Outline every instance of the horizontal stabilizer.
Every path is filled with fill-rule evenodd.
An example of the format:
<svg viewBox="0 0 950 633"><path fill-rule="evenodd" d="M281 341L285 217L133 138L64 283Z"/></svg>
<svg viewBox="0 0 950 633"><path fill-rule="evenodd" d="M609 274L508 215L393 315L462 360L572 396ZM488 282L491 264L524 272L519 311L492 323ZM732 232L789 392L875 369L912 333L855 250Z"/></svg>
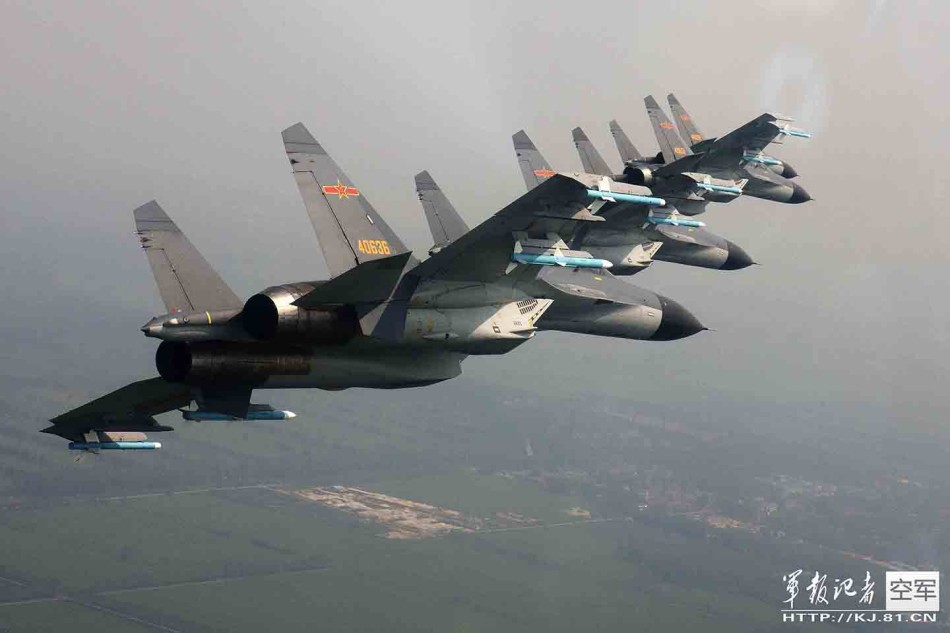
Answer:
<svg viewBox="0 0 950 633"><path fill-rule="evenodd" d="M713 146L713 145L717 140L716 136L712 138L705 138L701 141L692 145L691 148L694 153L701 153L706 151Z"/></svg>
<svg viewBox="0 0 950 633"><path fill-rule="evenodd" d="M411 257L411 252L362 263L355 267L319 286L309 293L296 300L293 305L305 308L362 304L375 304L387 301L393 296L403 277L404 270Z"/></svg>
<svg viewBox="0 0 950 633"><path fill-rule="evenodd" d="M672 162L663 165L654 170L655 175L661 177L667 177L686 172L691 172L703 161L704 154L691 154Z"/></svg>

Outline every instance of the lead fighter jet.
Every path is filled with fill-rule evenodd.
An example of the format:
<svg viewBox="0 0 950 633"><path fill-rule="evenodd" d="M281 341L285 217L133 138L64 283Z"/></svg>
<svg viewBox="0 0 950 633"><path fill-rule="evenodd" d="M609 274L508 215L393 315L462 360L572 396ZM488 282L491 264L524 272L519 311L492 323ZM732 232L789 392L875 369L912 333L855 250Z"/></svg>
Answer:
<svg viewBox="0 0 950 633"><path fill-rule="evenodd" d="M154 420L154 416L177 408L187 420L280 420L294 414L250 401L253 389L312 388L335 390L357 387L390 389L428 385L459 376L466 355L504 354L534 337L543 316L546 328L639 340L671 340L686 337L705 328L677 302L615 279L606 268L609 263L567 246L581 226L604 221L591 210L645 197L643 188L578 176L556 174L470 231L453 233L454 240L433 251L429 259L420 263L306 128L299 123L283 131L284 145L293 173L331 274L331 279L269 286L242 303L154 200L134 210L136 229L168 312L141 327L145 336L160 339L155 361L159 376L131 384L55 418L45 432L70 440L69 448L82 451L155 449L161 446L145 434L173 429Z"/></svg>
<svg viewBox="0 0 950 633"><path fill-rule="evenodd" d="M727 201L730 194L751 196L773 201L795 204L806 202L812 199L803 187L780 175L784 170L775 171L777 159L765 156L762 152L767 145L787 136L808 138L808 133L790 126L790 119L777 114L765 113L723 136L713 139L703 139L674 96L670 101L677 103L673 110L680 113L679 122L693 144L689 146L682 139L665 113L652 96L643 99L661 151L656 159L642 159L615 120L611 122L610 127L625 164L624 181L650 187L662 187L665 179L687 175L697 175L717 179L733 181L738 188L737 192L713 184L713 193L721 193L727 197L717 201ZM701 212L705 207L697 207L696 212ZM683 213L691 213L687 208L682 208Z"/></svg>
<svg viewBox="0 0 950 633"><path fill-rule="evenodd" d="M681 138L687 142L694 153L700 153L715 143L719 139L705 137L695 122L673 93L667 95L668 103L673 114L676 126L680 133ZM792 179L798 176L798 172L789 164L773 156L766 155L761 151L765 148L764 139L760 139L758 143L754 142L744 148L743 159L747 163L763 165L776 174L788 179ZM786 134L808 138L810 135L786 126L779 129L779 136ZM620 134L615 134L619 150L622 143L621 136L626 137L615 121L611 121L611 132L616 127ZM770 142L780 142L774 139ZM620 150L622 154L626 150Z"/></svg>

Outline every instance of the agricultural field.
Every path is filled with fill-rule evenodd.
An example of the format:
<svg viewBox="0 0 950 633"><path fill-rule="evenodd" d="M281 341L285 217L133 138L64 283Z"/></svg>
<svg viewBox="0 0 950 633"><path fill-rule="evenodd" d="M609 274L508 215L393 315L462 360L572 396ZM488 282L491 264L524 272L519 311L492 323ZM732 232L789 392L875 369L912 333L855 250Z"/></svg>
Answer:
<svg viewBox="0 0 950 633"><path fill-rule="evenodd" d="M617 629L632 621L687 627L699 626L712 611L726 622L749 622L750 614L760 614L763 627L775 619L769 606L738 596L697 590L676 596L690 608L671 608L675 585L655 573L663 561L640 562L629 549L632 543L659 537L656 530L627 519L592 521L568 514L575 499L549 494L525 484L506 486L506 478L461 470L446 477L385 482L367 488L393 494L397 489L413 501L437 505L453 499L470 500L464 511L496 521L483 528L409 539L386 539L386 525L269 486L131 496L5 513L0 524L0 542L4 543L2 575L7 579L0 608L0 625L9 630L53 629L76 618L112 629L112 619L131 631L144 627L172 630L310 630L317 624L333 629L374 630L535 630ZM534 521L497 529L497 516L515 512Z"/></svg>

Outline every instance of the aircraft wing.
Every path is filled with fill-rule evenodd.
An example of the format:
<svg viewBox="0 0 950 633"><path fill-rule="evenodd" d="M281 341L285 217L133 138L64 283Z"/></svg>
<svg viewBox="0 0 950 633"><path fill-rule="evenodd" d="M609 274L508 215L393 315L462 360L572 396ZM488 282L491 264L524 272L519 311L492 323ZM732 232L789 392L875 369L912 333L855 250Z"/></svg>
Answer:
<svg viewBox="0 0 950 633"><path fill-rule="evenodd" d="M758 153L780 136L789 119L769 113L765 113L723 136L716 139L710 144L705 146L701 166L723 169L733 169L744 165L743 155L747 153Z"/></svg>
<svg viewBox="0 0 950 633"><path fill-rule="evenodd" d="M526 232L533 235L557 234L569 243L578 227L589 222L602 222L604 218L591 214L588 208L592 201L587 194L588 188L596 188L595 184L562 174L555 174L471 230L437 252L409 273L422 279L434 279L489 282L503 276L510 263L515 241L514 232Z"/></svg>
<svg viewBox="0 0 950 633"><path fill-rule="evenodd" d="M169 383L158 377L132 383L52 419L52 425L41 431L75 441L82 441L84 433L92 431L172 431L172 427L159 425L152 416L190 405L193 398L190 388L186 385Z"/></svg>

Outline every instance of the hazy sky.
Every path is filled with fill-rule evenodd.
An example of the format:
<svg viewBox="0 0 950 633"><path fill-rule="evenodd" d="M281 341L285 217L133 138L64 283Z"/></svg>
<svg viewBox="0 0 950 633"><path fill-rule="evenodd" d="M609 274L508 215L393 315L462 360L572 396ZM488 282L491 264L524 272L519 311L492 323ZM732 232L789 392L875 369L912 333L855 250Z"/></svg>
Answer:
<svg viewBox="0 0 950 633"><path fill-rule="evenodd" d="M936 26L950 19L946 3L791 1L692 3L287 2L273 4L5 2L0 9L0 221L0 282L6 369L26 360L23 340L56 341L64 361L88 363L91 381L107 390L133 377L109 364L117 344L96 346L110 336L149 374L155 342L142 340L137 328L162 307L132 232L131 208L155 197L242 296L274 283L323 277L325 268L283 153L279 130L303 120L407 243L421 253L431 244L411 178L428 168L469 223L477 223L524 192L509 136L523 126L558 169L578 168L569 129L581 124L611 163L620 165L605 123L616 117L643 151L656 151L641 98L675 91L707 135L721 134L769 109L789 114L816 136L810 141L794 140L774 151L794 164L815 202L791 207L749 198L711 209L704 218L710 229L744 246L763 266L723 273L658 263L631 281L678 300L715 330L675 343L640 343L545 332L506 358L470 359L461 380L508 381L531 389L612 393L656 401L745 397L766 400L874 400L941 407L947 402L949 219L942 193L948 144L948 42Z"/></svg>

